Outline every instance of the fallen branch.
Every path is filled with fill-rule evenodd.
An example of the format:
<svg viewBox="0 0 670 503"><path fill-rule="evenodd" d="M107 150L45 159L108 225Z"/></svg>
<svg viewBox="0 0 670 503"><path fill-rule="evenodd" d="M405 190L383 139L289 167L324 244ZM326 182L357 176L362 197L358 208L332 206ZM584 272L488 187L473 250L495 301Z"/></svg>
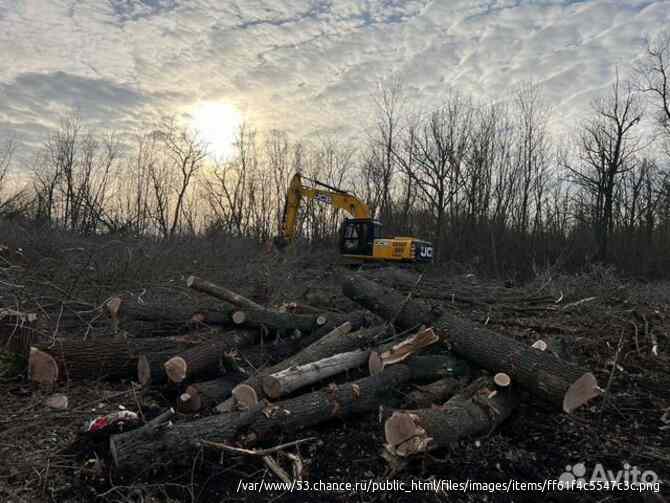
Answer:
<svg viewBox="0 0 670 503"><path fill-rule="evenodd" d="M238 454L254 456L266 456L287 448L299 445L304 443L318 440L318 437L310 437L302 439L294 441L280 444L271 448L261 449L247 449L231 446L218 442L202 441L202 444L209 447L216 448L221 450Z"/></svg>
<svg viewBox="0 0 670 503"><path fill-rule="evenodd" d="M225 288L208 281L195 276L191 276L187 279L186 286L195 290L209 295L225 301L242 308L261 310L265 309L264 307L241 295Z"/></svg>

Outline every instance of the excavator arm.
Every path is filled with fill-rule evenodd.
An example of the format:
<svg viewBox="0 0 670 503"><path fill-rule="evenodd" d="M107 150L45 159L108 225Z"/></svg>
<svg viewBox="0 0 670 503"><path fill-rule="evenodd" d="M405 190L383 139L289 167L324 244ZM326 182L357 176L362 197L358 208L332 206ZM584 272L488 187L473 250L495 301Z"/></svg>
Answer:
<svg viewBox="0 0 670 503"><path fill-rule="evenodd" d="M301 174L296 173L291 180L288 191L282 219L280 225L279 234L275 240L276 244L280 246L286 244L295 238L297 227L297 218L302 199L312 200L313 199L325 204L329 204L348 213L354 218L370 218L370 212L367 205L351 194L323 184L318 184L325 188L311 187L303 185Z"/></svg>

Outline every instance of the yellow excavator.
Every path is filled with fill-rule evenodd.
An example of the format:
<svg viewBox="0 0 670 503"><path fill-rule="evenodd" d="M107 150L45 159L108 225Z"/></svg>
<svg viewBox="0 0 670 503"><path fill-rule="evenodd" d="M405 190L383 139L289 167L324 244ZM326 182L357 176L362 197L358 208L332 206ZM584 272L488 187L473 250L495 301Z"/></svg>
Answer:
<svg viewBox="0 0 670 503"><path fill-rule="evenodd" d="M382 238L382 222L372 219L367 205L350 193L314 180L306 179L315 186L305 186L301 174L296 172L290 183L278 236L274 239L277 247L283 248L296 237L297 219L302 199L314 200L346 211L353 218L346 218L341 228L339 244L341 256L351 262L382 262L386 261L395 262L425 263L432 262L433 250L431 243L412 237L404 237Z"/></svg>

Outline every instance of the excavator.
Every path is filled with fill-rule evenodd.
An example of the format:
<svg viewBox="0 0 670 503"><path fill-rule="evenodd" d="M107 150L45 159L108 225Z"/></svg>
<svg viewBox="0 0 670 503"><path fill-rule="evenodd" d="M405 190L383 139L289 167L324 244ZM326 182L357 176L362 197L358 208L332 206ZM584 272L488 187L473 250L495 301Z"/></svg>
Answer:
<svg viewBox="0 0 670 503"><path fill-rule="evenodd" d="M340 231L339 245L341 256L349 263L372 262L394 262L427 263L432 262L433 248L430 242L411 237L398 237L386 238L382 237L382 224L371 217L371 213L367 205L349 192L306 178L304 178L315 186L306 186L300 173L296 173L291 180L288 191L278 235L274 241L276 246L281 249L295 238L297 229L297 218L302 200L313 200L325 204L329 204L348 213L353 218L345 218Z"/></svg>

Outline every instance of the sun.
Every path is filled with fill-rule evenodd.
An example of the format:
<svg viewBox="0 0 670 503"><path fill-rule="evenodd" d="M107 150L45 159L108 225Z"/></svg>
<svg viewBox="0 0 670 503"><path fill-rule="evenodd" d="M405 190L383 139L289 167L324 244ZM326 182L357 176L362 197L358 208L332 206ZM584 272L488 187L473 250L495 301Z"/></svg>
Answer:
<svg viewBox="0 0 670 503"><path fill-rule="evenodd" d="M192 110L189 114L191 118L191 126L199 135L202 140L207 143L208 149L211 155L217 159L229 157L233 152L233 144L242 120L242 115L236 107L230 104L223 102L199 102Z"/></svg>

